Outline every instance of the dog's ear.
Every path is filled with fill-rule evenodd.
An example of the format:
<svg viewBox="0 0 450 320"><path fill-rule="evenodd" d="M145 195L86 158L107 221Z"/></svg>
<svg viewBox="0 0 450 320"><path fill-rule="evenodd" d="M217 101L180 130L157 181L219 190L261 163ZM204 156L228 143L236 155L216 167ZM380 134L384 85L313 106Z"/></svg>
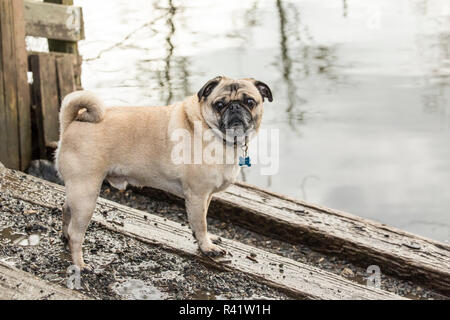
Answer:
<svg viewBox="0 0 450 320"><path fill-rule="evenodd" d="M199 90L197 94L199 102L203 98L204 98L208 97L213 90L219 83L222 79L221 75L210 80Z"/></svg>
<svg viewBox="0 0 450 320"><path fill-rule="evenodd" d="M260 81L254 80L254 84L260 93L263 98L263 102L265 97L266 98L267 98L269 102L273 102L273 98L271 90L268 85Z"/></svg>

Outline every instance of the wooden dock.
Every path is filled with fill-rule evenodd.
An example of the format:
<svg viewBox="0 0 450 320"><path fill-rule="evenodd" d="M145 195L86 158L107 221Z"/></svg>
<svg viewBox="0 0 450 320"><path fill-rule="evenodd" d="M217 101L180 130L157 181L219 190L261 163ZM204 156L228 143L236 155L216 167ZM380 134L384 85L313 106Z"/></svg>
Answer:
<svg viewBox="0 0 450 320"><path fill-rule="evenodd" d="M450 245L415 235L393 227L340 211L314 205L250 185L243 183L236 183L223 192L214 196L209 209L209 216L233 223L265 235L294 244L300 243L305 244L320 252L337 254L365 268L370 265L378 265L383 272L426 285L448 295L450 294ZM141 193L153 198L182 202L183 200L159 190L148 188L134 188L136 192Z"/></svg>
<svg viewBox="0 0 450 320"><path fill-rule="evenodd" d="M0 262L0 300L86 300L89 298L76 291L43 280L26 272L17 269L1 261Z"/></svg>
<svg viewBox="0 0 450 320"><path fill-rule="evenodd" d="M0 159L8 168L25 170L32 158L47 158L58 141L58 114L61 101L66 94L81 87L81 60L76 42L84 38L83 14L81 8L73 6L73 0L47 0L40 2L17 0L0 0L0 131ZM385 273L423 285L450 297L450 245L411 234L401 230L343 212L310 204L246 184L238 183L214 196L209 212L210 216L292 244L304 244L317 251L342 257L358 266L377 265ZM243 273L255 280L287 293L292 297L310 299L401 299L397 295L375 288L362 285L321 269L225 238L222 246L230 253L222 258L215 260L206 257L199 252L189 229L181 224L100 198L93 219L105 228L193 259L213 268ZM47 282L0 262L0 299L85 299L85 296ZM48 208L61 208L64 196L64 188L10 169L4 169L0 164L0 192L8 192L18 199ZM48 38L49 52L26 52L25 35ZM182 203L181 199L150 187L134 190L155 199L164 199ZM127 217L119 224L98 213L106 209L121 212ZM27 72L32 72L32 83L28 83ZM283 273L273 267L283 265Z"/></svg>
<svg viewBox="0 0 450 320"><path fill-rule="evenodd" d="M200 253L188 227L172 221L118 204L105 199L99 198L93 220L108 229L140 240L197 260L213 268L225 270L233 270L243 273L260 282L287 293L293 297L305 299L403 299L399 296L373 287L361 285L329 272L246 245L224 238L222 245L227 251L228 255L219 259L211 259ZM8 192L18 199L49 208L60 208L64 200L64 187L9 169L2 169L0 173L0 192ZM112 211L118 212L127 217L122 221L112 221L99 212ZM283 265L283 273L273 266Z"/></svg>

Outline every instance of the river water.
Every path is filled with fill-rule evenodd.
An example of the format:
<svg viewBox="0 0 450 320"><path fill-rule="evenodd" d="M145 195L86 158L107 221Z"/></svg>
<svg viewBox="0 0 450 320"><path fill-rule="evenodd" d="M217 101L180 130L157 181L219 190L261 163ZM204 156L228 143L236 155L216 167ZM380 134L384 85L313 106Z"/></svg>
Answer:
<svg viewBox="0 0 450 320"><path fill-rule="evenodd" d="M421 235L448 242L450 237L450 2L446 0L329 0L281 1L230 0L224 1L199 0L193 1L107 0L75 0L75 4L83 7L86 35L86 40L80 43L80 51L84 58L82 83L85 88L95 91L110 105L158 105L174 102L196 92L209 79L217 75L233 77L254 77L270 85L274 95L274 103L266 103L262 127L279 131L279 168L274 175L262 175L258 164L245 170L240 178L250 183L314 203L342 210L404 229Z"/></svg>

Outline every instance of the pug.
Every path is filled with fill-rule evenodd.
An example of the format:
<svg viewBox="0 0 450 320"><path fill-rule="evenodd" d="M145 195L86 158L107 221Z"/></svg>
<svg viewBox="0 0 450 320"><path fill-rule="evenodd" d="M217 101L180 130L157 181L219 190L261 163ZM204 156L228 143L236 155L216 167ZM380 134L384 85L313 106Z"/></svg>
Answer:
<svg viewBox="0 0 450 320"><path fill-rule="evenodd" d="M92 217L101 186L105 178L114 188L123 189L128 185L154 187L184 198L189 224L200 250L206 255L216 257L226 253L218 244L220 239L208 234L206 217L212 195L225 189L234 182L240 170L237 160L239 148L247 143L247 139L237 139L243 136L251 138L257 134L263 114L263 103L265 99L272 101L272 92L267 84L250 78L237 80L220 76L209 80L196 94L172 105L155 107L105 107L101 100L89 91L77 91L69 94L63 99L59 117L60 121L60 137L55 157L56 167L65 184L66 198L63 207L63 238L68 242L74 264L81 269L92 269L83 260L82 245L87 227ZM224 154L234 154L233 161L207 163L174 161L174 146L180 143L172 137L181 130L190 134L188 142L193 142L199 134L197 129L214 132L208 144L202 144L200 148L188 148L184 152L200 160L206 147L216 150L223 149Z"/></svg>

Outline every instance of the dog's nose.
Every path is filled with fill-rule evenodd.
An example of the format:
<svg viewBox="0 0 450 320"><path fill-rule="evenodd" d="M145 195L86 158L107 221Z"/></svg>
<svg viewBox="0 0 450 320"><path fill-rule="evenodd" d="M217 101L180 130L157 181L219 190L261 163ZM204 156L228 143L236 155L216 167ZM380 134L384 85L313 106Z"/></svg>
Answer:
<svg viewBox="0 0 450 320"><path fill-rule="evenodd" d="M229 106L230 111L236 111L240 108L240 104L237 102L231 102Z"/></svg>

